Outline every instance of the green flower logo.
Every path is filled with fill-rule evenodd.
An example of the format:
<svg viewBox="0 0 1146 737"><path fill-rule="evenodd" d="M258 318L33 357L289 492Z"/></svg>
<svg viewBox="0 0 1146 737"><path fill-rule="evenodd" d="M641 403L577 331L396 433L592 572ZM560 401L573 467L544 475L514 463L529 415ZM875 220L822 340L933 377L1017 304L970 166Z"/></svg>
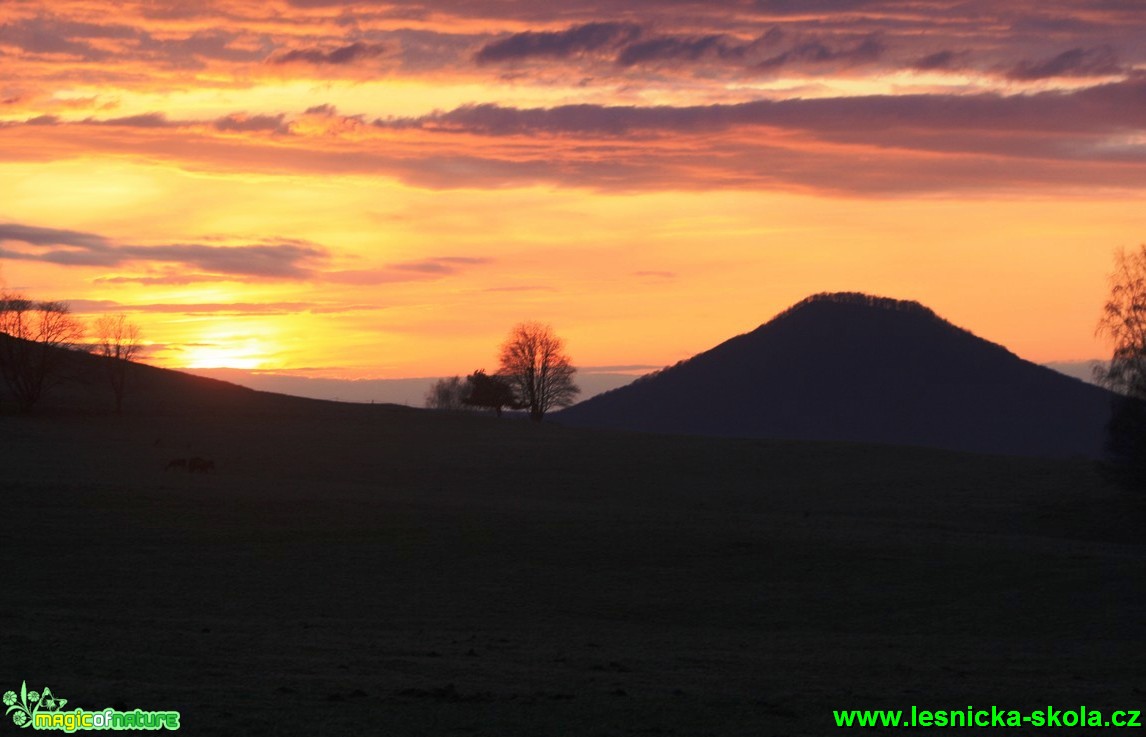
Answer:
<svg viewBox="0 0 1146 737"><path fill-rule="evenodd" d="M14 725L24 728L31 726L37 713L42 712L58 712L64 705L67 700L54 697L48 687L41 692L27 690L26 681L21 686L18 696L15 691L6 691L2 698L3 703L7 708L4 714L11 715Z"/></svg>

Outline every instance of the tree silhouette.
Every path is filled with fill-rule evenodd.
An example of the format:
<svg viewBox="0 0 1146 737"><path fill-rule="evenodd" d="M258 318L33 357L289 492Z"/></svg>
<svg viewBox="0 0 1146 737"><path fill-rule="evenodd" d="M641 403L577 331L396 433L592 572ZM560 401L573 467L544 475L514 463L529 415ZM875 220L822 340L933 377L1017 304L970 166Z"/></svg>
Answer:
<svg viewBox="0 0 1146 737"><path fill-rule="evenodd" d="M564 350L563 341L554 334L550 326L534 322L525 322L514 327L501 347L499 374L505 378L514 391L519 405L528 409L532 420L539 423L547 411L555 407L569 406L580 391L572 379L576 371Z"/></svg>
<svg viewBox="0 0 1146 737"><path fill-rule="evenodd" d="M117 414L121 413L123 399L126 389L128 375L133 361L142 349L140 327L128 321L123 313L115 315L104 315L97 320L94 326L96 338L95 352L104 358L104 371L115 397L115 410Z"/></svg>
<svg viewBox="0 0 1146 737"><path fill-rule="evenodd" d="M1117 393L1108 427L1107 449L1116 480L1128 487L1146 490L1146 244L1133 251L1119 250L1115 256L1115 270L1111 277L1111 289L1097 332L1108 337L1113 344L1113 353L1108 366L1095 368L1095 377L1103 385Z"/></svg>
<svg viewBox="0 0 1146 737"><path fill-rule="evenodd" d="M68 305L62 302L36 302L17 294L1 294L0 299L0 332L8 336L0 342L0 371L12 394L20 411L27 412L38 402L48 388L60 380L67 355L63 349L72 347L83 337L84 329L82 323L70 313Z"/></svg>
<svg viewBox="0 0 1146 737"><path fill-rule="evenodd" d="M464 400L466 396L467 387L460 376L438 379L430 387L425 397L425 406L430 409L450 411L457 411L465 408Z"/></svg>
<svg viewBox="0 0 1146 737"><path fill-rule="evenodd" d="M484 370L478 370L466 378L468 386L466 395L463 401L466 405L483 408L492 408L499 418L503 407L516 408L523 408L518 404L513 388L503 376L486 374Z"/></svg>

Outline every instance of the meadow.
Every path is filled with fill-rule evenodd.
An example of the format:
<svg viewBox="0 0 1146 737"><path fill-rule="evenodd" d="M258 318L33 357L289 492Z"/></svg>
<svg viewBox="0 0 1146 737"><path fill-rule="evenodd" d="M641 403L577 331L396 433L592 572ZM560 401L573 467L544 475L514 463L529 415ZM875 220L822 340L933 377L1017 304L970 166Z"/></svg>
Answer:
<svg viewBox="0 0 1146 737"><path fill-rule="evenodd" d="M123 415L56 411L32 417L1 416L0 690L49 687L71 707L180 710L184 732L195 735L823 735L835 732L832 709L1005 707L1139 709L1146 705L1139 650L1146 611L1143 500L1105 485L1093 463L988 456L901 447L696 438L595 431L393 407L268 398L262 402ZM166 468L171 459L196 456L215 461L209 474Z"/></svg>

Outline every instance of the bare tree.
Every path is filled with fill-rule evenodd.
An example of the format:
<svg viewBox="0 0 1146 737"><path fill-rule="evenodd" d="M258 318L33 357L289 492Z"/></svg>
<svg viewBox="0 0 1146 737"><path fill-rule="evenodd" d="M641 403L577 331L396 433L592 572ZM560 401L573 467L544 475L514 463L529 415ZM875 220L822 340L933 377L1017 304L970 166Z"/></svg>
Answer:
<svg viewBox="0 0 1146 737"><path fill-rule="evenodd" d="M115 397L115 410L117 414L121 413L123 400L126 390L128 376L133 362L142 350L140 326L128 321L124 313L114 315L102 315L95 323L96 353L104 358L104 371Z"/></svg>
<svg viewBox="0 0 1146 737"><path fill-rule="evenodd" d="M451 411L458 411L466 408L464 400L467 395L467 386L460 376L440 379L432 384L427 392L425 399L425 407L432 409Z"/></svg>
<svg viewBox="0 0 1146 737"><path fill-rule="evenodd" d="M21 412L27 412L38 402L48 388L60 380L67 355L64 349L73 348L85 333L82 323L70 313L69 305L62 302L36 302L17 294L0 294L0 332L8 336L0 341L0 370Z"/></svg>
<svg viewBox="0 0 1146 737"><path fill-rule="evenodd" d="M501 347L499 374L507 380L517 396L519 405L529 410L531 419L539 423L547 411L555 407L569 406L580 391L572 379L576 371L565 352L563 340L556 336L550 326L534 322L525 322L514 327Z"/></svg>
<svg viewBox="0 0 1146 737"><path fill-rule="evenodd" d="M1095 367L1095 379L1121 396L1115 400L1108 429L1107 448L1116 480L1126 486L1141 489L1146 488L1146 244L1134 251L1119 250L1115 255L1115 270L1110 279L1111 291L1096 332L1109 338L1113 344L1112 356L1107 366Z"/></svg>
<svg viewBox="0 0 1146 737"><path fill-rule="evenodd" d="M1108 366L1096 368L1095 375L1099 382L1118 393L1146 400L1146 244L1129 253L1122 249L1115 254L1115 270L1111 277L1111 293L1104 307L1097 333L1108 337L1113 343L1113 354Z"/></svg>

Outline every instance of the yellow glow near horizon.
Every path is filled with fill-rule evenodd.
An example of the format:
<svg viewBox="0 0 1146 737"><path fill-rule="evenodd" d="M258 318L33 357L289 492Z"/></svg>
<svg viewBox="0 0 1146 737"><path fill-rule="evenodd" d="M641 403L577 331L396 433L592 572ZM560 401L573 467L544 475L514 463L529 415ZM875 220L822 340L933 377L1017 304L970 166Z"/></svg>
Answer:
<svg viewBox="0 0 1146 737"><path fill-rule="evenodd" d="M179 367L193 369L223 368L246 369L257 369L265 367L263 357L249 355L243 347L229 348L214 347L210 348L196 347L188 349L188 356L178 364Z"/></svg>
<svg viewBox="0 0 1146 737"><path fill-rule="evenodd" d="M670 364L754 327L794 302L817 291L852 290L920 300L954 322L1038 362L1101 356L1105 347L1092 336L1113 248L1134 245L1143 219L1130 202L1047 199L922 199L882 201L729 191L618 195L540 188L430 192L370 178L311 180L288 176L207 176L148 165L103 161L43 166L34 175L5 177L25 218L127 242L232 244L240 234L301 238L332 250L329 270L382 272L382 280L360 284L309 279L278 282L238 277L220 284L104 284L95 280L108 269L70 270L32 262L8 261L3 272L6 284L46 297L174 307L133 313L149 340L171 345L154 360L167 367L318 368L352 378L438 375L491 366L502 335L518 319L549 321L566 337L575 360L585 365ZM114 186L99 207L55 213L46 191L81 200L85 188L105 175ZM133 182L141 182L143 194L161 189L153 218L139 220ZM218 305L219 314L179 314L179 305ZM440 257L485 260L428 270ZM101 174L92 181L74 177L85 167ZM29 165L0 165L3 170L32 172ZM127 262L112 273L139 272Z"/></svg>

